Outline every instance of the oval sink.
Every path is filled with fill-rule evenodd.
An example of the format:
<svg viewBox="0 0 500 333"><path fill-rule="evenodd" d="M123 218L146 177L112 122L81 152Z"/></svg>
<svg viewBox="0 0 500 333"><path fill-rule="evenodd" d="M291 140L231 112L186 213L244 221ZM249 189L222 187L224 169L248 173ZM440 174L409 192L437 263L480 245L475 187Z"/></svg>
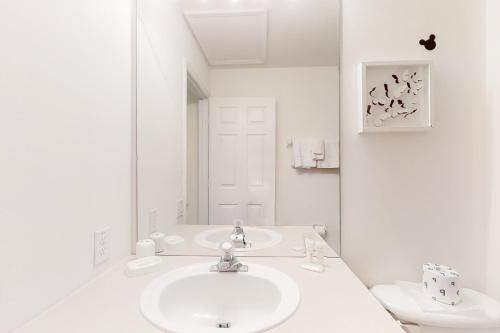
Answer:
<svg viewBox="0 0 500 333"><path fill-rule="evenodd" d="M277 232L273 230L255 227L244 227L245 237L246 241L251 245L249 247L241 248L234 248L235 251L246 251L255 250L272 247L281 242L282 236ZM219 249L220 243L230 240L230 236L233 230L233 227L221 227L206 230L196 235L195 240L201 246L212 249Z"/></svg>
<svg viewBox="0 0 500 333"><path fill-rule="evenodd" d="M299 290L295 282L285 274L273 268L250 263L248 272L229 273L209 272L211 264L204 263L189 266L174 270L159 277L146 287L141 296L141 309L144 316L153 324L166 332L185 333L221 333L225 332L238 333L245 333L262 332L278 325L288 319L297 308L300 300Z"/></svg>

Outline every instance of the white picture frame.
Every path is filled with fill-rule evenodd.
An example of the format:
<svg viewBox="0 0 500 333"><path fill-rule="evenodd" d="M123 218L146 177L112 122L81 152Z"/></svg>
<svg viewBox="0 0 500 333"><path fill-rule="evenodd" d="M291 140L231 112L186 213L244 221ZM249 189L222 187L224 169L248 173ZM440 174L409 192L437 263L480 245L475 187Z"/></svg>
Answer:
<svg viewBox="0 0 500 333"><path fill-rule="evenodd" d="M431 129L433 125L432 108L432 85L431 81L432 67L432 61L422 60L418 61L399 61L365 62L360 63L360 82L361 104L359 112L359 133L405 132L426 131Z"/></svg>

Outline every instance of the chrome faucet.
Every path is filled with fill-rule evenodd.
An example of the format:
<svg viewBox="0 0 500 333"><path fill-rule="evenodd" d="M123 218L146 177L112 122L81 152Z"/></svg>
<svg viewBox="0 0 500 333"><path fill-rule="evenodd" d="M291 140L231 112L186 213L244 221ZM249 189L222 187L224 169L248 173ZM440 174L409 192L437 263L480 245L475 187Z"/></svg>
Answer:
<svg viewBox="0 0 500 333"><path fill-rule="evenodd" d="M220 246L220 248L223 252L222 256L217 264L210 267L211 272L248 272L248 266L241 263L234 255L234 248L231 242L223 242Z"/></svg>

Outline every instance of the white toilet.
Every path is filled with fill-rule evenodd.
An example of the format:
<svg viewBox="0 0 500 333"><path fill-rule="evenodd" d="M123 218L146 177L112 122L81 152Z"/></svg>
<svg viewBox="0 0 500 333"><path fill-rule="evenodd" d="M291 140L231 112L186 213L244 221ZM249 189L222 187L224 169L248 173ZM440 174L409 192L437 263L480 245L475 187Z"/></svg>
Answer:
<svg viewBox="0 0 500 333"><path fill-rule="evenodd" d="M462 288L461 292L469 307L468 311L424 311L415 299L401 287L397 285L379 285L371 288L371 292L376 298L393 316L401 322L404 330L409 333L500 333L500 303L490 297L470 289Z"/></svg>

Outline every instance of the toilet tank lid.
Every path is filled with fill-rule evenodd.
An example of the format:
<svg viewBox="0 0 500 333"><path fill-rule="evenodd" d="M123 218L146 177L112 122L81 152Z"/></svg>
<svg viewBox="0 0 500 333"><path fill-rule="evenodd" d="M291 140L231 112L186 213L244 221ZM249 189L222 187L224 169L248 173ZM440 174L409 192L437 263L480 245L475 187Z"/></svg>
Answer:
<svg viewBox="0 0 500 333"><path fill-rule="evenodd" d="M500 303L488 296L473 290L465 288L460 289L463 297L467 302L478 305L476 311L465 311L435 312L423 311L422 309L412 296L406 292L398 285L377 285L370 289L375 298L389 311L395 315L400 320L406 322L433 327L468 329L500 328Z"/></svg>

